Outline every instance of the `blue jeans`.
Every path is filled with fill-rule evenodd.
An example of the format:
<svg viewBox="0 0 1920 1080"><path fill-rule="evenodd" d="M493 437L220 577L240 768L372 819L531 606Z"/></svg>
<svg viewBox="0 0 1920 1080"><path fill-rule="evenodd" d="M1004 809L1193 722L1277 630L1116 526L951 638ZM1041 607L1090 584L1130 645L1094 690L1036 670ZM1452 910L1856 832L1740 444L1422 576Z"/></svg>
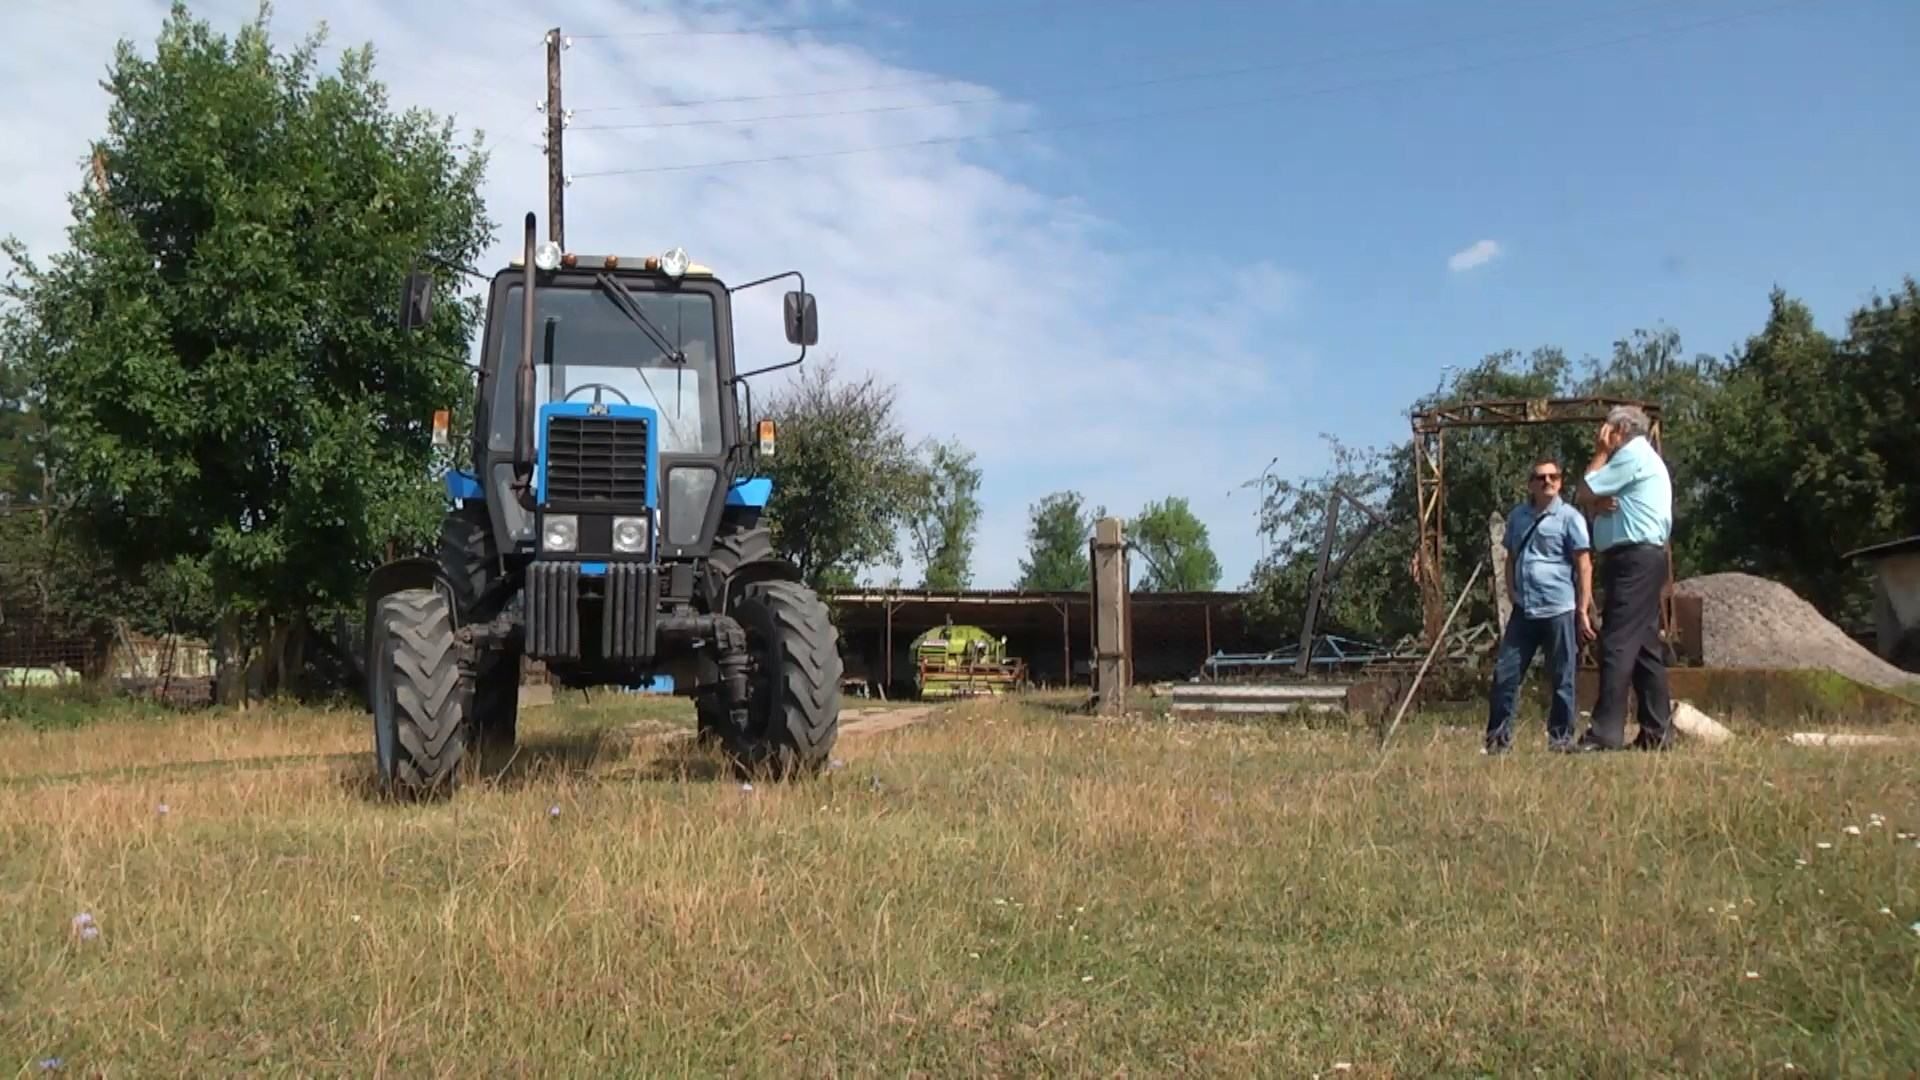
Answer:
<svg viewBox="0 0 1920 1080"><path fill-rule="evenodd" d="M1519 687L1537 652L1544 649L1554 691L1547 722L1550 741L1567 741L1572 739L1575 711L1575 677L1578 645L1574 612L1537 619L1514 613L1500 642L1490 696L1486 746L1505 749L1512 741L1512 723Z"/></svg>

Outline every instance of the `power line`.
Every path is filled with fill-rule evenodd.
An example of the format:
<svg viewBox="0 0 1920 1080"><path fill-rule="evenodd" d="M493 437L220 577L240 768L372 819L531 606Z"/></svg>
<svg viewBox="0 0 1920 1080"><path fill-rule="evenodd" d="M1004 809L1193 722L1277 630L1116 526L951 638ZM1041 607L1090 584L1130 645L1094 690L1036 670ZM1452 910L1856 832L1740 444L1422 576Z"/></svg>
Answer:
<svg viewBox="0 0 1920 1080"><path fill-rule="evenodd" d="M856 87L832 88L750 95L642 105L586 107L574 110L575 114L598 113L620 113L661 109L681 109L720 104L734 104L872 92L965 82L972 81L957 77L934 76L909 80Z"/></svg>
<svg viewBox="0 0 1920 1080"><path fill-rule="evenodd" d="M703 171L731 167L805 161L1093 128L1289 101L1483 71L1525 62L1573 54L1767 15L1801 4L1806 0L1790 0L1773 6L1551 50L1517 54L1486 61L1394 77L1357 81L1316 89L1069 122L960 135L932 137L902 142L831 150L675 165L591 171L573 175L572 179Z"/></svg>
<svg viewBox="0 0 1920 1080"><path fill-rule="evenodd" d="M1319 57L1311 60L1229 69L1223 72L1176 76L1168 80L1220 77L1293 65L1313 66L1345 60L1481 42L1533 30L1567 28L1653 10L1671 9L1672 3L1655 2L1572 20L1531 24L1498 31L1361 52ZM976 81L959 77L935 76L860 86L733 96L643 105L589 107L574 110L575 114L616 113L693 108L711 105L749 103L896 90ZM1132 57L1127 63L1152 62L1193 55L1203 50L1184 50L1178 53L1157 53ZM657 125L597 125L580 130L616 130ZM976 98L914 106L921 107L972 103L987 100ZM732 122L746 122L790 117L756 117ZM865 110L851 110L847 113L821 113L800 115L850 115ZM1080 92L1098 91L1099 87L1081 88ZM1152 85L1154 81L1119 85ZM1213 56L1218 50L1204 50L1204 55Z"/></svg>
<svg viewBox="0 0 1920 1080"><path fill-rule="evenodd" d="M1339 54L1326 55L1306 60L1275 62L1066 88L1036 98L1085 96L1113 91L1221 79L1295 68L1307 68L1490 40L1535 30L1567 28L1673 6L1668 3L1649 3L1597 16L1513 28L1482 34ZM733 118L705 118L685 120L583 125L573 130L582 131L652 130L691 127L745 125L769 122L868 115L987 104L1006 104L1010 99L998 94L936 101L873 106L839 110L786 113Z"/></svg>
<svg viewBox="0 0 1920 1080"><path fill-rule="evenodd" d="M602 32L570 35L576 40L589 40L747 35L854 29L900 25L903 20L861 19L829 22L774 24L727 28ZM1098 15L1121 3L1147 3L1155 0L1055 0L1057 6L1049 11L1038 13L1029 8L999 12L978 10L941 12L915 16L915 22L961 22L1012 17L1030 21L1037 14L1056 14L1059 7L1084 6L1095 8Z"/></svg>

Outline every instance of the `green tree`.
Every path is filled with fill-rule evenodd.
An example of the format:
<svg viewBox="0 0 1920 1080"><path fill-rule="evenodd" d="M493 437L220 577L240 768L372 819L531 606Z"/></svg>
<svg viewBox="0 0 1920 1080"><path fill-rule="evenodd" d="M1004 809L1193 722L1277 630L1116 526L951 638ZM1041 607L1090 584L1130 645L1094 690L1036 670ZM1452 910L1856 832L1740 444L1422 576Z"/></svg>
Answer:
<svg viewBox="0 0 1920 1080"><path fill-rule="evenodd" d="M1708 555L1718 565L1774 578L1795 589L1829 616L1846 622L1864 616L1868 599L1863 570L1844 559L1845 551L1920 530L1920 483L1912 475L1920 446L1915 410L1920 404L1920 299L1910 279L1901 291L1853 313L1847 339L1837 340L1817 329L1806 305L1775 290L1766 324L1727 364L1723 391L1712 404L1703 436L1702 515L1710 528Z"/></svg>
<svg viewBox="0 0 1920 1080"><path fill-rule="evenodd" d="M1286 641L1297 629L1305 610L1324 535L1327 508L1336 489L1372 508L1387 525L1369 529L1367 517L1342 499L1335 537L1335 559L1351 551L1340 575L1325 593L1319 622L1323 631L1392 642L1420 630L1421 618L1409 571L1415 540L1409 474L1412 458L1407 443L1384 449L1355 449L1329 437L1332 465L1319 476L1271 481L1264 495L1261 526L1269 547L1252 575L1249 615L1267 638Z"/></svg>
<svg viewBox="0 0 1920 1080"><path fill-rule="evenodd" d="M1038 591L1088 589L1091 583L1088 544L1095 520L1104 515L1104 507L1090 513L1083 512L1084 498L1077 492L1065 491L1050 494L1031 506L1028 533L1028 555L1020 562L1019 588Z"/></svg>
<svg viewBox="0 0 1920 1080"><path fill-rule="evenodd" d="M1217 558L1211 550L1207 528L1192 512L1186 499L1171 496L1161 501L1151 502L1133 519L1126 524L1126 535L1141 556L1145 571L1139 588L1151 592L1208 591L1217 585L1221 572Z"/></svg>
<svg viewBox="0 0 1920 1080"><path fill-rule="evenodd" d="M974 464L975 456L957 442L934 443L928 448L920 492L909 525L915 552L924 567L923 588L953 590L966 588L970 580L972 548L982 508L978 496L982 472Z"/></svg>
<svg viewBox="0 0 1920 1080"><path fill-rule="evenodd" d="M299 667L303 634L313 612L354 606L368 571L393 543L406 550L432 541L443 502L430 477L429 415L468 392L462 360L478 309L442 278L433 328L410 338L395 326L400 280L417 255L467 265L492 237L478 194L485 155L456 145L450 125L417 110L394 115L372 73L371 49L348 50L330 75L316 68L317 35L287 53L273 48L262 17L228 40L174 4L150 60L123 40L104 84L110 95L106 134L93 144L94 177L71 197L70 249L38 268L15 243L0 350L27 363L55 440L53 457L79 533L127 580L171 580L181 602L200 594L219 615L224 698L242 693L236 672L251 663L253 692L274 693Z"/></svg>
<svg viewBox="0 0 1920 1080"><path fill-rule="evenodd" d="M765 412L778 424L778 453L763 466L776 491L771 523L775 545L817 589L850 586L859 570L898 558L897 531L925 489L925 475L895 417L896 389L871 375L844 382L838 379L836 361L831 358L805 368L787 389L770 401Z"/></svg>

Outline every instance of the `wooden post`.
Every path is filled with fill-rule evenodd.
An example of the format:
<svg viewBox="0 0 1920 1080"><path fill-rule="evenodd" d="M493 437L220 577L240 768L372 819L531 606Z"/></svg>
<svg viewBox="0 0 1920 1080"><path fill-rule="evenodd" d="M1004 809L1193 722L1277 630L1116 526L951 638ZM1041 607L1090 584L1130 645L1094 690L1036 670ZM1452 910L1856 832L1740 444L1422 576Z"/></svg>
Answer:
<svg viewBox="0 0 1920 1080"><path fill-rule="evenodd" d="M1494 605L1496 616L1496 636L1502 634L1511 616L1510 590L1507 575L1506 550L1504 546L1504 519L1496 512L1490 512L1488 519L1489 558L1493 566L1492 585Z"/></svg>
<svg viewBox="0 0 1920 1080"><path fill-rule="evenodd" d="M1094 640L1094 687L1102 712L1115 713L1124 710L1130 661L1127 649L1130 628L1126 617L1128 605L1124 541L1120 518L1103 518L1096 524L1093 551L1092 579Z"/></svg>
<svg viewBox="0 0 1920 1080"><path fill-rule="evenodd" d="M1070 602L1062 602L1059 606L1063 639L1063 689L1072 688L1071 655Z"/></svg>
<svg viewBox="0 0 1920 1080"><path fill-rule="evenodd" d="M1205 651L1203 662L1214 654L1211 630L1211 610L1210 603L1203 602L1203 620Z"/></svg>
<svg viewBox="0 0 1920 1080"><path fill-rule="evenodd" d="M547 98L545 111L547 122L546 141L549 211L549 238L564 249L564 191L565 181L562 146L565 117L562 106L561 54L564 39L558 26L548 31L546 39Z"/></svg>
<svg viewBox="0 0 1920 1080"><path fill-rule="evenodd" d="M1314 633L1317 626L1321 603L1327 586L1330 563L1338 525L1340 506L1340 489L1336 486L1327 497L1325 528L1317 565L1312 578L1307 607L1301 629L1298 655L1295 665L1295 676L1304 678L1309 674Z"/></svg>

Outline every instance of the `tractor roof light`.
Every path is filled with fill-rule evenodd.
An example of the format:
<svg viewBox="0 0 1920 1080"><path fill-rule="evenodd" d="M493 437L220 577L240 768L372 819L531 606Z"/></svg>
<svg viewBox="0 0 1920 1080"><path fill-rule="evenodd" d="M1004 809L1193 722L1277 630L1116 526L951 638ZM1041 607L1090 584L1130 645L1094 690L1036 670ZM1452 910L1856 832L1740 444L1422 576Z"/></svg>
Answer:
<svg viewBox="0 0 1920 1080"><path fill-rule="evenodd" d="M682 277L689 269L690 261L685 251L678 246L662 254L660 258L660 270L668 276L674 278Z"/></svg>
<svg viewBox="0 0 1920 1080"><path fill-rule="evenodd" d="M562 252L559 244L550 240L539 245L536 249L534 257L535 266L542 271L551 271L556 269L561 263Z"/></svg>

